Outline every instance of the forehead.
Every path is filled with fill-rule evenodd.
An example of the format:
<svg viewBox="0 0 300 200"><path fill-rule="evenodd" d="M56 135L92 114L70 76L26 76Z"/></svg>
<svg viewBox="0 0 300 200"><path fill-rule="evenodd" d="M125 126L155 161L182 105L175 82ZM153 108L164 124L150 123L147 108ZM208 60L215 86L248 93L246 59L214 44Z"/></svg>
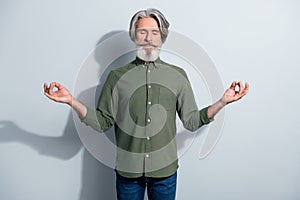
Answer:
<svg viewBox="0 0 300 200"><path fill-rule="evenodd" d="M147 18L142 18L138 20L137 25L136 29L137 28L151 28L158 29L158 25L156 20L150 17L145 17Z"/></svg>

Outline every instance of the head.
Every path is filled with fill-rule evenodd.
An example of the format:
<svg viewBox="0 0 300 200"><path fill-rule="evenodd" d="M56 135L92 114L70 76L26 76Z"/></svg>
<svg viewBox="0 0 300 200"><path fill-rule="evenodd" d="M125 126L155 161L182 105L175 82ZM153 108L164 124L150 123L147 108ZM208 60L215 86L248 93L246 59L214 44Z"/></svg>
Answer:
<svg viewBox="0 0 300 200"><path fill-rule="evenodd" d="M137 49L137 56L142 59L146 61L152 61L156 60L159 54L159 49L166 39L168 34L169 23L165 18L161 12L155 9L146 9L148 10L143 10L136 13L132 18L130 24L130 28L129 32L131 40L136 43Z"/></svg>

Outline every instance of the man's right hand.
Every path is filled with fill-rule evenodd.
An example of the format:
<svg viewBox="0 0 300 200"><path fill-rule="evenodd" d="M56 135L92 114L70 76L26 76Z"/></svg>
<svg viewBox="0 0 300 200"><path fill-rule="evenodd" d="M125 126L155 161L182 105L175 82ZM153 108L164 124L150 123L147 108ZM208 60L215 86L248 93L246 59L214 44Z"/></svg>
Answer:
<svg viewBox="0 0 300 200"><path fill-rule="evenodd" d="M56 82L52 82L48 87L47 83L44 83L44 95L48 97L50 99L57 102L61 103L65 103L71 106L72 102L72 98L73 98L69 91L64 87L58 83Z"/></svg>
<svg viewBox="0 0 300 200"><path fill-rule="evenodd" d="M64 87L58 83L56 82L52 82L48 87L47 83L44 83L44 95L48 97L50 99L57 102L62 103L68 104L70 106L76 111L80 119L84 119L86 117L87 113L87 107L83 104L74 98L73 97L69 91Z"/></svg>

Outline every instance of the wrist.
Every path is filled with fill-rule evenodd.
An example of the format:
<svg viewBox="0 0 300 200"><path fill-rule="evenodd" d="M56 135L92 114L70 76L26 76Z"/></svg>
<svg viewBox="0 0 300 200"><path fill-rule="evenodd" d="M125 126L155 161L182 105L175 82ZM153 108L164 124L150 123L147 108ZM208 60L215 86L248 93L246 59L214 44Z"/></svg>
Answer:
<svg viewBox="0 0 300 200"><path fill-rule="evenodd" d="M223 107L224 107L228 104L222 97L219 101L219 104Z"/></svg>
<svg viewBox="0 0 300 200"><path fill-rule="evenodd" d="M67 101L67 105L70 105L68 106L73 107L74 100L73 96L71 96L69 101Z"/></svg>

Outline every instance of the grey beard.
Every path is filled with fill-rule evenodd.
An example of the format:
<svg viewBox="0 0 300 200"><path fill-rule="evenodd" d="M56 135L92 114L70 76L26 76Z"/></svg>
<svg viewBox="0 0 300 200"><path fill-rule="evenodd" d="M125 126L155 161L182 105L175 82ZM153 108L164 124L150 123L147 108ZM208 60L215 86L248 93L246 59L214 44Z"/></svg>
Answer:
<svg viewBox="0 0 300 200"><path fill-rule="evenodd" d="M138 46L137 49L137 56L138 58L147 62L151 62L156 60L159 56L160 50L159 48L156 48L152 50L149 50L149 51L143 48L145 47L142 46Z"/></svg>

